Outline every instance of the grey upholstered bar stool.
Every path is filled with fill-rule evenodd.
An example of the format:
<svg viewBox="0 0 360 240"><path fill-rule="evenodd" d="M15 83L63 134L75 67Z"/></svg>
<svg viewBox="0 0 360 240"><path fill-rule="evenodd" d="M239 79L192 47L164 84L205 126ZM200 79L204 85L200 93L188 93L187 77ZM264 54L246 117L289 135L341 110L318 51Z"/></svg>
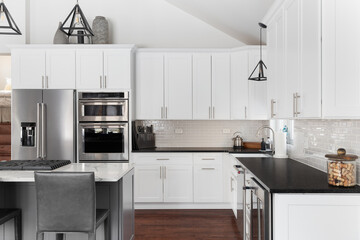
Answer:
<svg viewBox="0 0 360 240"><path fill-rule="evenodd" d="M57 232L56 239L63 239L63 233L70 232L77 232L88 233L88 240L96 240L96 228L104 222L105 232L105 240L110 240L109 210L96 209L96 198L94 173L80 172L35 172L35 177L37 204L37 240L44 240L44 232Z"/></svg>
<svg viewBox="0 0 360 240"><path fill-rule="evenodd" d="M1 225L14 218L15 240L21 240L22 238L22 223L21 210L19 209L0 209L0 225Z"/></svg>

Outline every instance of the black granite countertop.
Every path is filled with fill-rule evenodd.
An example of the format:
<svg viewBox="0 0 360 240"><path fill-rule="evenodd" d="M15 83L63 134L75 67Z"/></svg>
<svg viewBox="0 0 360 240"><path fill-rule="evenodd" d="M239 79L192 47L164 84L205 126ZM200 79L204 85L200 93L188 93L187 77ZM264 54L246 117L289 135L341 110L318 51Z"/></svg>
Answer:
<svg viewBox="0 0 360 240"><path fill-rule="evenodd" d="M137 150L132 150L132 152L137 153L142 153L163 152L216 152L235 153L245 153L249 154L254 153L264 153L259 151L259 149L235 149L231 147L163 147L165 148L159 147L161 148L153 148Z"/></svg>
<svg viewBox="0 0 360 240"><path fill-rule="evenodd" d="M343 188L345 187L334 187L327 184L327 174L314 168L291 159L263 158L237 158L242 166L250 171L255 176L256 180L264 186L270 193L360 193L360 186Z"/></svg>

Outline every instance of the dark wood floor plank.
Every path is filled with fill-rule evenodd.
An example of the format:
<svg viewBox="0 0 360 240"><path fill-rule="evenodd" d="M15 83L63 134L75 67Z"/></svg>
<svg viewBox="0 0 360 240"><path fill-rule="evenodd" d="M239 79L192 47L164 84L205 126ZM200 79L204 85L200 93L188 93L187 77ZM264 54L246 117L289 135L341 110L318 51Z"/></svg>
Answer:
<svg viewBox="0 0 360 240"><path fill-rule="evenodd" d="M240 239L240 233L237 228L234 219L233 214L231 210L135 210L135 239L138 240L221 240L233 240Z"/></svg>

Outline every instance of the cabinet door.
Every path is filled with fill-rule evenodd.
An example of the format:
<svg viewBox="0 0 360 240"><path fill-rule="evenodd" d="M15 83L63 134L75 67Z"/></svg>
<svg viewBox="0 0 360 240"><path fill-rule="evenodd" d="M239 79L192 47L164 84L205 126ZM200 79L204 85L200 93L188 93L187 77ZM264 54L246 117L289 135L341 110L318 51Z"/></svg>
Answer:
<svg viewBox="0 0 360 240"><path fill-rule="evenodd" d="M76 89L76 54L75 50L67 50L61 49L63 50L46 50L46 73L47 79L46 88L53 89Z"/></svg>
<svg viewBox="0 0 360 240"><path fill-rule="evenodd" d="M282 9L281 9L275 18L274 22L275 36L276 40L275 47L275 64L274 68L271 68L272 61L273 57L269 57L269 73L270 81L275 82L276 90L276 97L273 99L275 100L274 107L275 118L286 118L290 115L288 113L291 109L289 111L289 104L287 97L287 90L288 82L285 76L285 34L284 30L285 26L284 19L284 13ZM269 89L273 90L273 86Z"/></svg>
<svg viewBox="0 0 360 240"><path fill-rule="evenodd" d="M238 198L237 190L238 192L237 185L237 181L235 176L231 175L230 182L231 180L231 207L234 214L236 218L238 217L237 214L238 201L237 196Z"/></svg>
<svg viewBox="0 0 360 240"><path fill-rule="evenodd" d="M267 109L267 81L248 81L248 108L246 114L246 119L251 119L260 120L268 118ZM249 50L249 72L251 73L260 60L260 49L256 49L252 50ZM263 48L263 60L266 65L266 55Z"/></svg>
<svg viewBox="0 0 360 240"><path fill-rule="evenodd" d="M166 54L165 61L165 117L168 119L192 119L192 55L189 53L172 53Z"/></svg>
<svg viewBox="0 0 360 240"><path fill-rule="evenodd" d="M12 89L40 89L44 88L45 70L45 50L28 50L22 49L20 50L16 50L12 51Z"/></svg>
<svg viewBox="0 0 360 240"><path fill-rule="evenodd" d="M285 116L289 118L295 116L296 107L295 106L296 100L293 95L298 92L300 87L300 70L299 66L300 64L299 60L300 38L300 1L296 0L291 0L286 4L284 9L285 23L285 78L288 82L287 89L287 106Z"/></svg>
<svg viewBox="0 0 360 240"><path fill-rule="evenodd" d="M193 55L193 119L198 119L202 120L207 119L211 119L211 105L212 107L211 100L211 54L207 53L197 53Z"/></svg>
<svg viewBox="0 0 360 240"><path fill-rule="evenodd" d="M103 79L103 50L86 49L88 50L77 50L76 55L76 59L77 81L77 89L99 89L103 88L104 84Z"/></svg>
<svg viewBox="0 0 360 240"><path fill-rule="evenodd" d="M238 51L240 52L235 52L231 54L231 120L237 120L246 119L248 102L248 80L249 74L248 67L249 69L248 55L248 51Z"/></svg>
<svg viewBox="0 0 360 240"><path fill-rule="evenodd" d="M135 170L135 202L163 202L163 184L161 166L159 165L136 165Z"/></svg>
<svg viewBox="0 0 360 240"><path fill-rule="evenodd" d="M223 202L223 189L222 170L221 165L212 165L206 164L208 165L202 164L204 165L194 165L194 202Z"/></svg>
<svg viewBox="0 0 360 240"><path fill-rule="evenodd" d="M231 106L230 101L230 53L213 53L212 56L212 100L213 110L212 114L214 119L221 120L230 120L230 110Z"/></svg>
<svg viewBox="0 0 360 240"><path fill-rule="evenodd" d="M164 202L193 202L193 165L165 165L164 168Z"/></svg>
<svg viewBox="0 0 360 240"><path fill-rule="evenodd" d="M358 13L360 9L360 1L354 0L345 1L328 0L322 1L323 17L322 55L323 103L323 117L344 118L360 118L360 96L359 92L360 86L360 73L359 69L360 63L360 47L359 43L360 35L360 29L357 27L352 27L350 31L348 27L360 21L360 16Z"/></svg>
<svg viewBox="0 0 360 240"><path fill-rule="evenodd" d="M113 50L104 50L104 77L105 81L104 83L106 89L130 89L131 77L131 50L117 50L111 49Z"/></svg>
<svg viewBox="0 0 360 240"><path fill-rule="evenodd" d="M267 102L268 114L269 118L276 118L276 105L278 91L277 93L278 84L277 81L278 74L276 70L278 66L276 62L277 58L277 54L281 54L281 52L278 53L277 44L277 26L276 21L272 21L268 26L267 31L267 65L268 69L267 97Z"/></svg>
<svg viewBox="0 0 360 240"><path fill-rule="evenodd" d="M164 95L164 57L163 53L139 52L136 58L136 119L160 119L163 117Z"/></svg>
<svg viewBox="0 0 360 240"><path fill-rule="evenodd" d="M299 118L321 118L321 4L321 0L309 0L307 1L300 1L301 9L301 19L300 34L301 38L300 45L300 86L298 104Z"/></svg>

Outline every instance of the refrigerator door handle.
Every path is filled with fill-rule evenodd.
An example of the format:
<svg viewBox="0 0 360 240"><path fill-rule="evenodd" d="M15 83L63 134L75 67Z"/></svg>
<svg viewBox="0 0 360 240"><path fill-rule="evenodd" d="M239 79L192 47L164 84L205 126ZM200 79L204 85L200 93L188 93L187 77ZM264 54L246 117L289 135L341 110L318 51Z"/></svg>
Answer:
<svg viewBox="0 0 360 240"><path fill-rule="evenodd" d="M41 137L41 156L42 158L46 158L46 105L43 103L41 103Z"/></svg>
<svg viewBox="0 0 360 240"><path fill-rule="evenodd" d="M41 110L41 104L39 103L37 103L37 118L36 135L36 156L37 158L41 158L41 127L41 116L40 118Z"/></svg>

